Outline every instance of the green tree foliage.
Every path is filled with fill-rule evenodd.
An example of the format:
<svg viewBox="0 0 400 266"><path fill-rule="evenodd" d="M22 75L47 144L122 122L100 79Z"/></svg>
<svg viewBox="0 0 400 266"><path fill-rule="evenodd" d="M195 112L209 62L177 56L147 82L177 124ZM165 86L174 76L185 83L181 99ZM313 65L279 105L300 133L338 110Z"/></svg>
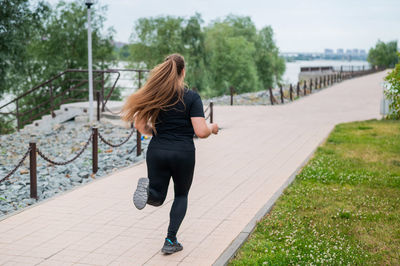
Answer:
<svg viewBox="0 0 400 266"><path fill-rule="evenodd" d="M133 61L145 63L147 67L153 67L157 64L168 54L174 52L183 52L184 44L182 41L183 29L182 24L184 20L181 18L177 18L169 16L164 17L148 18L142 18L137 21L135 25L135 31L131 36L131 40L133 43L131 46L131 54Z"/></svg>
<svg viewBox="0 0 400 266"><path fill-rule="evenodd" d="M18 84L18 75L29 60L28 52L28 48L30 41L38 32L42 28L42 24L49 11L49 6L42 2L38 2L36 6L30 6L28 0L1 0L0 17L0 97L4 92L8 92L13 85Z"/></svg>
<svg viewBox="0 0 400 266"><path fill-rule="evenodd" d="M114 49L116 53L116 58L117 56L120 61L125 61L129 60L130 56L130 49L129 45L124 45L124 46L118 49L119 48L114 47Z"/></svg>
<svg viewBox="0 0 400 266"><path fill-rule="evenodd" d="M393 71L391 71L385 79L389 84L389 87L385 92L386 97L391 100L390 109L393 111L389 116L390 119L400 119L400 63L397 63ZM398 53L398 57L400 60L400 53Z"/></svg>
<svg viewBox="0 0 400 266"><path fill-rule="evenodd" d="M273 32L272 27L268 26L261 29L258 34L256 44L256 48L257 52L255 56L255 61L257 66L257 70L259 74L260 81L263 88L267 88L273 86L274 82L276 83L280 82L283 75L285 71L285 62L284 58L279 56L279 50L276 45L273 39Z"/></svg>
<svg viewBox="0 0 400 266"><path fill-rule="evenodd" d="M233 86L237 92L254 91L259 88L258 78L255 63L253 59L256 51L253 43L249 42L245 36L239 34L234 27L225 22L216 22L206 29L206 52L209 59L209 65L208 69L211 77L209 85L207 89L207 95L212 96L223 94L228 92L228 87Z"/></svg>
<svg viewBox="0 0 400 266"><path fill-rule="evenodd" d="M153 68L156 64L160 63L165 56L171 53L180 53L185 57L187 65L187 76L186 80L189 86L196 88L205 95L210 96L220 95L228 92L228 87L233 86L239 92L254 91L266 88L281 80L285 67L284 59L278 56L279 51L274 42L272 27L265 27L258 32L250 17L230 15L222 20L216 20L206 27L202 27L203 21L200 14L196 14L188 19L180 17L164 16L152 18L141 18L135 24L131 39L130 51L132 63L137 66L141 64L148 68Z"/></svg>
<svg viewBox="0 0 400 266"><path fill-rule="evenodd" d="M68 3L60 1L47 19L41 34L32 39L29 47L31 54L31 59L35 64L40 65L40 69L34 71L36 78L31 78L40 81L44 81L49 78L66 69L87 68L88 57L87 48L87 13L86 6L80 1L76 1ZM106 36L101 36L101 32L105 18L103 14L105 10L104 6L97 7L93 5L91 23L92 33L93 69L106 69L113 61L113 56L112 31L111 28Z"/></svg>
<svg viewBox="0 0 400 266"><path fill-rule="evenodd" d="M22 63L19 68L9 68L6 73L7 79L13 80L13 85L9 89L15 95L20 95L37 85L53 77L66 69L87 69L87 9L82 1L76 0L72 2L59 1L55 8L45 5L42 9L46 11L46 15L41 17L40 25L33 27L26 22L22 28L29 32L29 38L23 42L25 46L22 52L16 52L13 61ZM50 91L50 86L55 94L59 94L76 84L78 80L87 80L87 72L66 75L19 100L20 113L26 113L21 119L21 126L30 118L36 115L39 119L41 115L48 114ZM92 29L93 69L107 69L113 62L113 44L112 40L113 30L109 29L105 35L101 33L105 19L104 13L107 8L103 6L95 5L91 8L92 18L91 25ZM73 98L88 98L87 83L78 90L65 94L54 102L56 108L62 101L68 102ZM10 37L14 42L18 42L22 37L17 32L14 37ZM33 21L38 15L28 14ZM31 109L40 105L39 109L31 111ZM99 87L99 82L94 85Z"/></svg>
<svg viewBox="0 0 400 266"><path fill-rule="evenodd" d="M381 67L394 67L397 62L398 62L397 51L397 41L393 41L386 43L383 42L379 40L378 41L375 47L370 49L369 51L367 60L371 65Z"/></svg>

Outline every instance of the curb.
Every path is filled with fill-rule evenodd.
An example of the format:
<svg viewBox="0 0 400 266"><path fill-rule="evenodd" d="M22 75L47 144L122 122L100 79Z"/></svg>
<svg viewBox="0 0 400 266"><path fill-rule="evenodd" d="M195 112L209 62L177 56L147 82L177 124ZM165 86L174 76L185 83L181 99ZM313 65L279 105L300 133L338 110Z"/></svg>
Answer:
<svg viewBox="0 0 400 266"><path fill-rule="evenodd" d="M325 142L332 132L335 127L334 125L325 138L317 145L300 165L296 169L289 177L285 182L272 196L260 210L256 214L251 220L231 243L217 259L212 265L217 266L226 266L229 262L235 255L239 249L245 242L250 235L254 230L257 224L265 215L269 213L275 202L281 195L288 185L289 186L291 184L297 175L313 156L318 147Z"/></svg>

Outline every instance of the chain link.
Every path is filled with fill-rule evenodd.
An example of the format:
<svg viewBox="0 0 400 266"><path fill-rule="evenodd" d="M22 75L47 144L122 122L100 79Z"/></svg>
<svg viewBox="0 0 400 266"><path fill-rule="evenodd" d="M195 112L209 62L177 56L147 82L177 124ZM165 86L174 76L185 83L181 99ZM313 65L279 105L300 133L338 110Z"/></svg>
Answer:
<svg viewBox="0 0 400 266"><path fill-rule="evenodd" d="M107 111L114 115L120 115L121 111L120 109L120 111L116 113L110 110L104 103L104 101L102 101L102 103L104 106L106 111Z"/></svg>
<svg viewBox="0 0 400 266"><path fill-rule="evenodd" d="M2 179L1 178L0 183L4 181L6 179L10 177L22 164L28 155L31 149L30 146L27 151L19 162L13 170Z"/></svg>
<svg viewBox="0 0 400 266"><path fill-rule="evenodd" d="M206 109L205 108L204 112L205 114L208 110L210 106L209 104Z"/></svg>
<svg viewBox="0 0 400 266"><path fill-rule="evenodd" d="M44 160L49 162L55 165L65 165L72 162L73 161L79 157L87 147L91 140L93 135L93 133L91 133L87 141L82 149L78 152L76 156L69 160L64 162L57 162L50 159L39 150L39 148L37 148L37 151L38 153Z"/></svg>
<svg viewBox="0 0 400 266"><path fill-rule="evenodd" d="M121 146L127 142L131 137L133 134L135 130L133 128L130 134L125 140L118 144L114 144L109 142L110 141L105 140L103 136L102 136L100 132L98 134L99 138L106 144L112 147L117 147Z"/></svg>

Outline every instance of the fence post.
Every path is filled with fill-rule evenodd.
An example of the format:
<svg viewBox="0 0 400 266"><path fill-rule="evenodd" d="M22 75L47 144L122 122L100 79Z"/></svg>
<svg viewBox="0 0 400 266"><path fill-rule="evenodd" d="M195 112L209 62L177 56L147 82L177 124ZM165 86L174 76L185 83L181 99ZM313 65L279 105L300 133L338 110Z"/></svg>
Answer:
<svg viewBox="0 0 400 266"><path fill-rule="evenodd" d="M97 121L100 121L100 92L98 91L96 92L97 104Z"/></svg>
<svg viewBox="0 0 400 266"><path fill-rule="evenodd" d="M304 89L304 95L307 95L307 90L306 92L307 84L307 83L304 79L303 91Z"/></svg>
<svg viewBox="0 0 400 266"><path fill-rule="evenodd" d="M297 97L299 97L300 93L300 85L298 81L297 84L297 89L296 87L297 91Z"/></svg>
<svg viewBox="0 0 400 266"><path fill-rule="evenodd" d="M50 105L51 115L53 119L56 116L54 112L54 108L53 95L53 87L52 82L49 83L50 89Z"/></svg>
<svg viewBox="0 0 400 266"><path fill-rule="evenodd" d="M210 105L210 123L213 123L213 103L211 100Z"/></svg>
<svg viewBox="0 0 400 266"><path fill-rule="evenodd" d="M141 154L141 132L140 134L139 130L137 130L137 138L136 136L137 144L136 146L137 150L137 156L140 156Z"/></svg>
<svg viewBox="0 0 400 266"><path fill-rule="evenodd" d="M101 96L103 100L104 94L104 87L105 81L104 76L104 72L102 72L101 88ZM102 112L106 111L105 110L105 106L106 105L102 104ZM101 99L97 100L100 101L100 100Z"/></svg>
<svg viewBox="0 0 400 266"><path fill-rule="evenodd" d="M314 85L315 90L318 89L318 78L315 78L315 87Z"/></svg>
<svg viewBox="0 0 400 266"><path fill-rule="evenodd" d="M36 142L31 142L29 143L30 147L30 197L33 198L37 199L37 164L36 151Z"/></svg>
<svg viewBox="0 0 400 266"><path fill-rule="evenodd" d="M138 76L138 89L142 88L141 87L141 72L139 69Z"/></svg>
<svg viewBox="0 0 400 266"><path fill-rule="evenodd" d="M94 128L96 127L92 128L92 133L93 131L92 138L92 171L93 173L97 173L98 169L98 128Z"/></svg>
<svg viewBox="0 0 400 266"><path fill-rule="evenodd" d="M232 107L233 103L233 93L234 89L231 85L230 90L230 104Z"/></svg>
<svg viewBox="0 0 400 266"><path fill-rule="evenodd" d="M290 85L289 92L290 96L290 100L293 101L293 88L291 83Z"/></svg>
<svg viewBox="0 0 400 266"><path fill-rule="evenodd" d="M326 87L326 76L324 74L323 81L324 87Z"/></svg>
<svg viewBox="0 0 400 266"><path fill-rule="evenodd" d="M269 87L269 93L271 105L275 104L273 102L272 89L273 88Z"/></svg>
<svg viewBox="0 0 400 266"><path fill-rule="evenodd" d="M312 79L310 79L310 95L312 93L312 89L313 83Z"/></svg>
<svg viewBox="0 0 400 266"><path fill-rule="evenodd" d="M281 84L279 84L281 98L281 102L283 105L284 102L283 89Z"/></svg>
<svg viewBox="0 0 400 266"><path fill-rule="evenodd" d="M16 100L16 111L17 125L17 131L19 131L20 127L19 111L19 107L18 100Z"/></svg>

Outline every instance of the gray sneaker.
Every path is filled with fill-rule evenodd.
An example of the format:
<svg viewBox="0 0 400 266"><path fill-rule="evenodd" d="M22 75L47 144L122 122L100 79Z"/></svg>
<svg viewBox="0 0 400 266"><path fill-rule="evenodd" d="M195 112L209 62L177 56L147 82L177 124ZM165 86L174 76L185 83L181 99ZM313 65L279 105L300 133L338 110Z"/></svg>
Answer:
<svg viewBox="0 0 400 266"><path fill-rule="evenodd" d="M183 250L183 246L177 241L171 241L170 239L166 238L163 246L161 251L165 254L170 254Z"/></svg>
<svg viewBox="0 0 400 266"><path fill-rule="evenodd" d="M146 204L148 199L149 187L149 179L144 177L138 180L138 184L133 196L133 202L136 208L140 210L144 208Z"/></svg>

